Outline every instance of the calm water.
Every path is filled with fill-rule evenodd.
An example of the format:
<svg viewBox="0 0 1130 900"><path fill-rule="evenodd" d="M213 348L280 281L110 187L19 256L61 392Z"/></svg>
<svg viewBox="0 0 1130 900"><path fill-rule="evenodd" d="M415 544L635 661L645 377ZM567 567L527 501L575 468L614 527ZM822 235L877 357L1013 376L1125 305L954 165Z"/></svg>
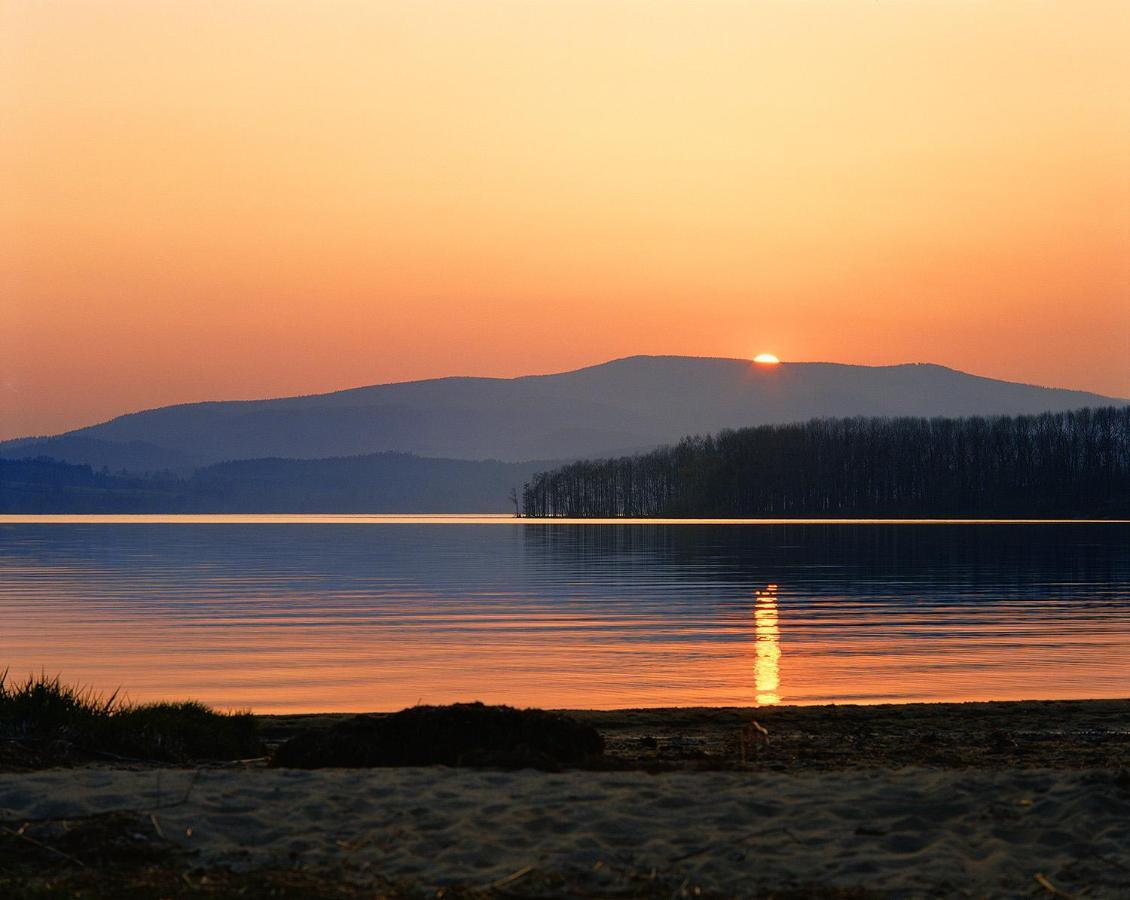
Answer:
<svg viewBox="0 0 1130 900"><path fill-rule="evenodd" d="M467 699L562 707L601 707L1130 696L1130 524L524 524L487 518L291 517L203 517L191 522L173 519L142 522L0 522L0 666L19 676L40 669L107 690L120 686L134 699L193 697L222 706L271 711L374 710Z"/></svg>

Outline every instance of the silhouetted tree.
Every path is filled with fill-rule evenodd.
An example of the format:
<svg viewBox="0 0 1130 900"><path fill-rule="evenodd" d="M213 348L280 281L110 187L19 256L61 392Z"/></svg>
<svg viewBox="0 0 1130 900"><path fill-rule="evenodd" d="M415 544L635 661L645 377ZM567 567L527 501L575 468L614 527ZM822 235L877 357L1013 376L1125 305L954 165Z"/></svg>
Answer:
<svg viewBox="0 0 1130 900"><path fill-rule="evenodd" d="M695 436L645 454L614 459L580 461L533 477L522 489L522 508L526 516L629 517L679 516L762 517L885 517L1130 515L1130 407L1107 407L1020 417L818 419L806 423L727 430L713 436Z"/></svg>

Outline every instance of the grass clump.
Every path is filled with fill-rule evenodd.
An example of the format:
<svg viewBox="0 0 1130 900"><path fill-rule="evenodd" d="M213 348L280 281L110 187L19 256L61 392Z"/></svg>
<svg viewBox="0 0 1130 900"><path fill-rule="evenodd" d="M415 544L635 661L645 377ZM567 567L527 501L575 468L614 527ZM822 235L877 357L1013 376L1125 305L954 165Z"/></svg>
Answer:
<svg viewBox="0 0 1130 900"><path fill-rule="evenodd" d="M314 728L295 736L277 749L271 763L275 766L299 768L405 766L427 766L432 765L554 769L590 763L603 755L603 739L595 729L568 716L539 709L517 709L506 706L489 706L478 702L436 706L416 706L388 715L359 715L326 728Z"/></svg>
<svg viewBox="0 0 1130 900"><path fill-rule="evenodd" d="M0 675L0 767L28 768L102 756L169 762L185 762L204 759L225 760L254 757L263 752L256 721L250 713L222 713L196 702L133 704L121 699L116 691L106 697L89 688L65 684L59 677L31 676L22 682L11 682L6 671Z"/></svg>

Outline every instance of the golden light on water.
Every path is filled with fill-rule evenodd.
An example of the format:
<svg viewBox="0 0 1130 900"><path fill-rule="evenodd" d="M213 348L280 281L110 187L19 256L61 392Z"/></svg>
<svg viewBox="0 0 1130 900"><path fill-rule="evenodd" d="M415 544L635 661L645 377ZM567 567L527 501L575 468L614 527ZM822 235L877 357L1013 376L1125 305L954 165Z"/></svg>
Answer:
<svg viewBox="0 0 1130 900"><path fill-rule="evenodd" d="M769 353L761 353L754 357L754 362L763 365L777 365L780 361L777 356Z"/></svg>
<svg viewBox="0 0 1130 900"><path fill-rule="evenodd" d="M778 621L777 584L769 584L764 591L755 591L756 599L754 610L756 654L755 673L756 703L760 705L771 705L780 703L779 687L780 683L780 634Z"/></svg>
<svg viewBox="0 0 1130 900"><path fill-rule="evenodd" d="M547 585L623 572L620 550L589 555L587 548L622 548L641 535L641 521L615 520L602 529L564 531L561 520L517 520L511 517L293 516L46 517L35 521L0 515L0 615L4 663L15 679L45 671L108 693L120 686L136 702L191 698L222 708L284 713L391 711L415 704L469 701L565 709L1002 700L1030 699L1035 678L1050 699L1126 697L1124 591L1115 591L1113 605L1095 607L1092 586L1112 565L1105 557L1050 595L1030 559L994 552L983 574L996 599L972 604L959 621L952 616L953 580L946 572L924 574L903 597L874 592L885 570L868 568L849 580L841 570L818 570L789 596L789 655L785 661L779 584L722 583L719 576L753 548L778 547L777 529L725 519L745 534L723 535L708 521L680 527L690 546L729 547L693 577L627 587L599 605ZM1124 570L1122 525L1095 522L1063 528L1047 523L1022 529L1035 547L1110 548ZM1008 523L980 526L964 537L937 519L905 538L924 548L927 541L973 541L977 546L1012 547ZM458 523L475 524L476 546L494 547L519 581L500 590L495 555L466 552ZM672 611L694 598L720 599L717 616L687 621L692 630L672 627ZM821 553L830 528L852 529L842 523L813 530L791 554ZM1049 595L1073 609L1072 615L1042 622L1037 613ZM416 538L398 530L431 528L419 553L403 552ZM1071 666L1046 648L1070 644ZM877 523L856 523L860 539ZM254 566L285 558L258 574ZM846 535L832 546L853 546Z"/></svg>

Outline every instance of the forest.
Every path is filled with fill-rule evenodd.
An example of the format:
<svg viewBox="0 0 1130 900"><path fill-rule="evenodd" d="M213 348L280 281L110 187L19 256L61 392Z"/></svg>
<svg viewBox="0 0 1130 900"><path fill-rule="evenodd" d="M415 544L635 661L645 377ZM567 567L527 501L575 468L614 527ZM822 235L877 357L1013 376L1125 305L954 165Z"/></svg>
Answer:
<svg viewBox="0 0 1130 900"><path fill-rule="evenodd" d="M957 418L839 418L723 431L713 436L689 436L677 444L635 456L576 462L536 474L522 489L523 515L538 517L1105 517L1130 517L1130 406L1093 408L1037 415Z"/></svg>

